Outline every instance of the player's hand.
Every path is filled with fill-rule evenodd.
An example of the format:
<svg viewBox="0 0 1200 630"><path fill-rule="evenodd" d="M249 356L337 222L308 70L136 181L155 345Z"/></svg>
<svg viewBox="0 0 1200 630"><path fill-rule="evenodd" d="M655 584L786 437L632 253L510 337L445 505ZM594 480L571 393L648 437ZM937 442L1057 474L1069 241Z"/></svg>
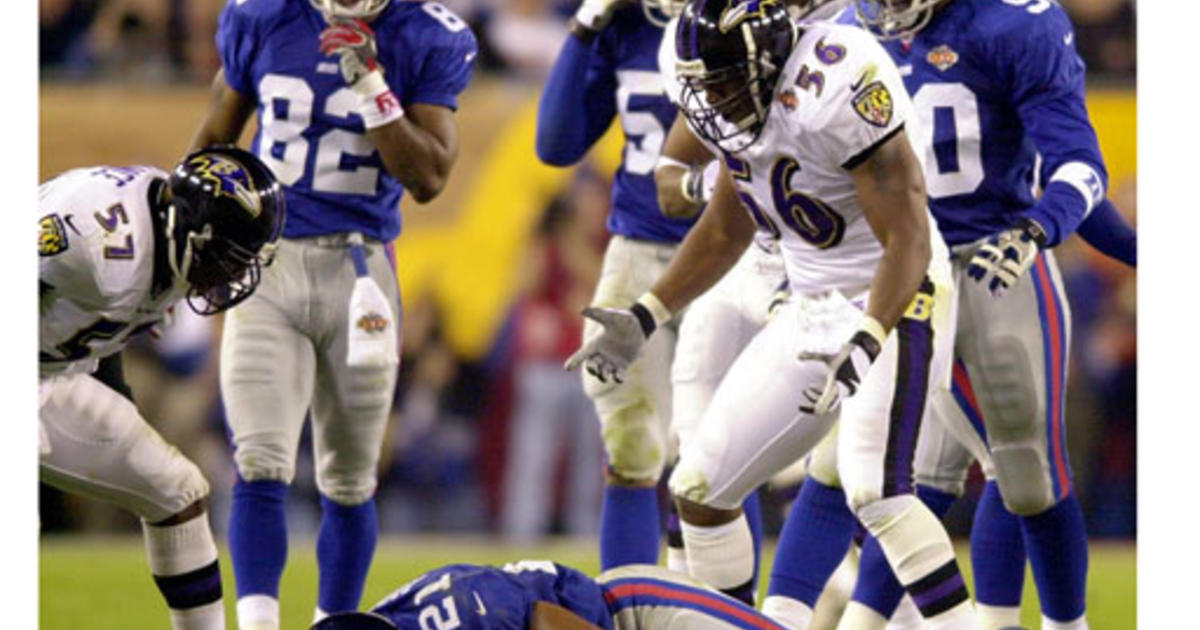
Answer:
<svg viewBox="0 0 1200 630"><path fill-rule="evenodd" d="M802 393L804 400L798 408L803 412L820 416L837 409L842 400L855 394L864 376L881 351L886 334L882 327L873 318L866 316L863 324L833 357L802 352L798 358L802 360L819 360L827 362L828 370L825 382L822 387L811 386Z"/></svg>
<svg viewBox="0 0 1200 630"><path fill-rule="evenodd" d="M1045 230L1035 221L1025 217L1014 227L989 237L972 258L967 269L967 275L978 283L986 285L993 296L1000 296L1013 287L1021 277L1034 263L1038 253L1046 244Z"/></svg>
<svg viewBox="0 0 1200 630"><path fill-rule="evenodd" d="M320 34L320 51L325 55L339 57L339 66L342 75L348 86L353 87L370 74L382 71L377 59L377 50L374 31L362 19L354 19L337 19Z"/></svg>
<svg viewBox="0 0 1200 630"><path fill-rule="evenodd" d="M636 358L655 326L653 318L647 314L641 318L633 311L639 308L646 310L642 305L636 304L629 309L587 307L581 312L584 316L602 325L601 332L587 340L565 363L564 368L572 371L582 363L588 373L603 382L608 382L609 377L618 383L622 382L622 374Z"/></svg>
<svg viewBox="0 0 1200 630"><path fill-rule="evenodd" d="M608 24L616 10L625 4L629 4L632 0L584 0L574 16L575 21L580 25L594 32L599 32Z"/></svg>

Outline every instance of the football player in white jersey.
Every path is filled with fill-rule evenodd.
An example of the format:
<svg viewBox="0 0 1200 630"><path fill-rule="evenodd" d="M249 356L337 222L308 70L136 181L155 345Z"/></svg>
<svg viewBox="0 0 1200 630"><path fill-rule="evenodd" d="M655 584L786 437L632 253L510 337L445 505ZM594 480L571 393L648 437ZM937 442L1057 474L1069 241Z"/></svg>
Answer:
<svg viewBox="0 0 1200 630"><path fill-rule="evenodd" d="M590 309L587 314L605 325L604 334L588 341L582 352L591 371L617 378L657 326L711 286L729 269L753 238L756 226L779 237L793 296L738 357L717 390L692 443L684 446L670 486L680 508L690 573L721 589L734 589L749 579L752 568L746 522L737 507L747 492L812 448L841 415L837 468L854 514L879 540L897 574L933 627L974 628L974 614L948 537L938 521L912 493L912 459L929 390L948 387L954 304L946 252L926 207L922 165L904 127L916 124L897 69L877 43L858 30L823 23L797 28L780 1L695 0L685 8L676 32L679 76L684 80L684 109L692 128L721 149L725 163L710 205L661 280L627 309Z"/></svg>
<svg viewBox="0 0 1200 630"><path fill-rule="evenodd" d="M757 232L754 241L731 271L712 288L688 306L688 316L680 325L672 371L672 429L682 446L695 434L696 426L728 368L787 295L787 282L777 240L768 231ZM720 169L720 150L715 146L705 146L704 140L687 129L686 117L679 116L670 129L654 173L660 209L669 216L693 216L699 213L711 197ZM673 18L665 27L658 62L668 96L675 105L682 106L682 86L675 75L675 31L678 16L687 2L663 2L663 10ZM845 0L785 0L785 4L793 17L802 22L829 18L845 8ZM677 518L673 515L668 527L668 566L686 571L682 542L678 536Z"/></svg>
<svg viewBox="0 0 1200 630"><path fill-rule="evenodd" d="M96 167L71 170L39 187L39 470L41 480L60 489L118 505L141 517L151 573L169 608L172 627L181 630L225 629L218 558L203 505L210 487L199 469L159 436L139 415L121 375L118 354L132 335L158 324L182 297L201 315L221 312L252 294L282 228L285 205L278 185L268 169L255 156L233 148L215 148L190 154L169 174L151 167Z"/></svg>

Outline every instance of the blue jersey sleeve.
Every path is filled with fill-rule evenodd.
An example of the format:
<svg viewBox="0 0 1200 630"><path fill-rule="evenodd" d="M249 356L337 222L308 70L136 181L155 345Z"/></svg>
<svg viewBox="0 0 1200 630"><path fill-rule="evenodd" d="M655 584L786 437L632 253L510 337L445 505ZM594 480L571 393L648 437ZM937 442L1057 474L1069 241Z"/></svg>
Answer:
<svg viewBox="0 0 1200 630"><path fill-rule="evenodd" d="M1136 231L1126 222L1124 218L1109 200L1105 198L1080 225L1077 231L1080 237L1103 254L1136 268L1137 262L1137 244Z"/></svg>
<svg viewBox="0 0 1200 630"><path fill-rule="evenodd" d="M573 34L568 36L546 82L539 105L536 138L536 154L544 163L555 166L568 166L577 162L608 128L616 114L615 93L617 88L614 65L605 49L605 39L600 35L589 46Z"/></svg>
<svg viewBox="0 0 1200 630"><path fill-rule="evenodd" d="M458 106L458 96L466 87L470 79L477 52L477 42L472 32L467 28L451 33L449 37L444 36L445 29L438 25L442 31L437 39L430 44L417 77L415 90L411 96L407 95L404 101L440 105L456 110Z"/></svg>
<svg viewBox="0 0 1200 630"><path fill-rule="evenodd" d="M1029 138L1043 158L1043 172L1047 174L1043 197L1026 213L1045 228L1049 245L1057 244L1072 233L1087 216L1105 198L1107 175L1096 134L1088 117L1084 87L1085 66L1074 47L1074 32L1069 19L1061 7L1055 5L1038 15L1021 9L1016 13L1021 17L1010 22L993 42L1013 95L1013 104Z"/></svg>
<svg viewBox="0 0 1200 630"><path fill-rule="evenodd" d="M234 90L245 95L254 94L251 72L251 63L254 57L257 41L253 33L253 24L249 15L241 9L242 3L237 0L229 0L219 17L216 35L216 44L223 68L226 83Z"/></svg>

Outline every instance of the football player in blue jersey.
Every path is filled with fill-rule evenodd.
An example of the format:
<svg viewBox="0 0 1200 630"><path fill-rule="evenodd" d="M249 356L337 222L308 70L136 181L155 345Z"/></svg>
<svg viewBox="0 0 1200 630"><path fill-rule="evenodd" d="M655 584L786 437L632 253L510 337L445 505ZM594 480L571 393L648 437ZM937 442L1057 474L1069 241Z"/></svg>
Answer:
<svg viewBox="0 0 1200 630"><path fill-rule="evenodd" d="M311 411L317 484L323 514L317 539L319 582L316 616L357 608L378 535L374 496L378 459L397 377L400 304L391 243L401 231L398 204L404 190L423 203L441 193L459 149L454 110L470 76L478 45L467 24L439 3L378 0L231 0L221 14L216 39L223 66L214 79L210 108L193 141L194 146L236 142L251 114L257 111L258 127L251 148L273 171L284 186L290 216L275 264L265 273L259 292L225 317L220 366L223 399L235 449L236 473L229 538L237 586L239 628L275 630L279 623L278 587L288 551L284 504L305 417Z"/></svg>
<svg viewBox="0 0 1200 630"><path fill-rule="evenodd" d="M757 611L677 572L651 565L626 565L600 574L594 579L577 570L549 561L520 561L500 568L462 564L450 565L430 571L396 590L367 612L351 612L332 615L315 624L310 630L415 630L423 628L487 630L786 630Z"/></svg>
<svg viewBox="0 0 1200 630"><path fill-rule="evenodd" d="M1103 252L1135 265L1136 239L1105 197L1107 174L1084 100L1084 65L1075 50L1072 24L1062 7L1053 0L856 0L857 19L880 38L902 71L924 127L929 204L952 251L960 292L956 351L986 426L996 481L984 494L985 506L999 498L1021 525L1020 541L1008 536L1007 549L1022 544L1032 566L1047 629L1087 628L1084 602L1087 562L1086 534L1066 452L1064 409L1071 315L1051 249L1077 229ZM984 574L978 593L980 615L987 628L1017 625L1021 580L990 580ZM1042 195L1034 196L1040 178Z"/></svg>
<svg viewBox="0 0 1200 630"><path fill-rule="evenodd" d="M658 49L667 12L677 10L680 3L660 0L584 0L570 23L571 30L546 83L539 107L536 147L539 158L548 165L567 166L579 161L619 115L626 140L623 161L614 178L609 229L613 236L607 248L602 275L592 300L593 307L624 307L634 302L657 280L695 219L695 212L669 217L659 207L654 175L666 135L676 117L676 107L668 100L658 68ZM670 429L672 406L671 366L676 352L679 318L670 320L647 346L642 356L620 380L584 371L584 386L600 417L607 459L606 484L600 531L601 567L610 568L631 563L654 564L658 559L660 521L657 484L673 450ZM757 497L748 498L746 511L752 531L759 531ZM602 327L600 321L585 320L585 338L594 337Z"/></svg>

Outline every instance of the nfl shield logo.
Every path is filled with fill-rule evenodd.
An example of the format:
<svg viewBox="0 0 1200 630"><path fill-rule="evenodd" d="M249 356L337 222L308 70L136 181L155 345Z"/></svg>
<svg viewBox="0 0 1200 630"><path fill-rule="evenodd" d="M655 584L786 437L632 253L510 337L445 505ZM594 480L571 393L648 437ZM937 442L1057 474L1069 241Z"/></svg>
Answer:
<svg viewBox="0 0 1200 630"><path fill-rule="evenodd" d="M956 64L959 59L959 55L946 45L943 44L929 51L927 55L927 61L932 65L941 71L945 71Z"/></svg>
<svg viewBox="0 0 1200 630"><path fill-rule="evenodd" d="M866 87L853 99L852 103L857 113L867 122L878 127L887 127L893 116L893 100L887 88L877 80Z"/></svg>

